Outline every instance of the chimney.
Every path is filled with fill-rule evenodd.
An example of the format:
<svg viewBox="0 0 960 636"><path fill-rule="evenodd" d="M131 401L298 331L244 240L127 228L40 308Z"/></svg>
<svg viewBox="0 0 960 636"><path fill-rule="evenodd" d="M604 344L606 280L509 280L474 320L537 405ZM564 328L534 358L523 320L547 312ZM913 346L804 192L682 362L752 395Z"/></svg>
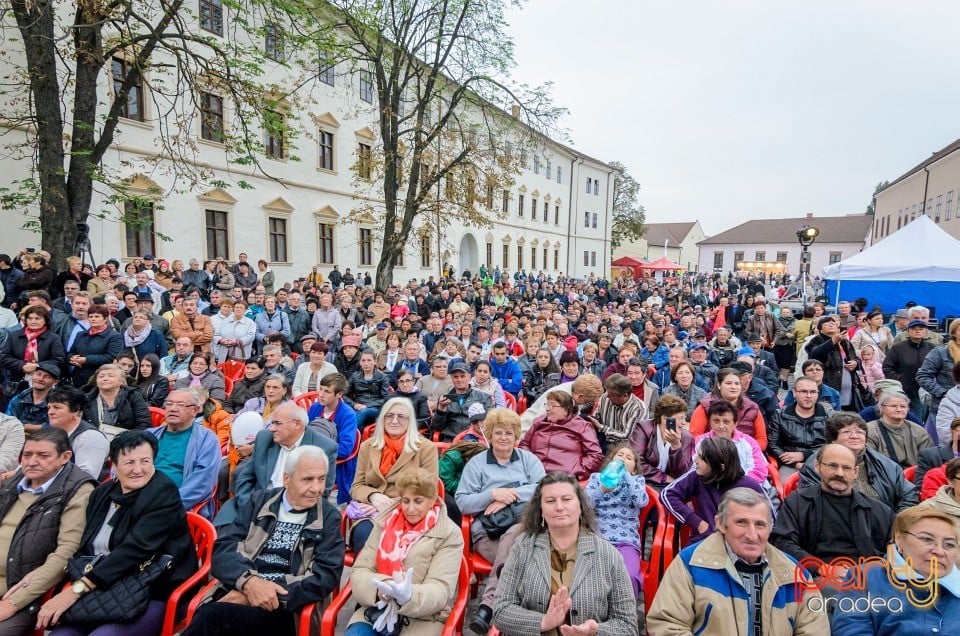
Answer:
<svg viewBox="0 0 960 636"><path fill-rule="evenodd" d="M512 116L517 119L519 119L521 111L520 106L515 104L511 108Z"/></svg>
<svg viewBox="0 0 960 636"><path fill-rule="evenodd" d="M806 218L808 219L812 219L813 217L813 213L809 212L806 214Z"/></svg>

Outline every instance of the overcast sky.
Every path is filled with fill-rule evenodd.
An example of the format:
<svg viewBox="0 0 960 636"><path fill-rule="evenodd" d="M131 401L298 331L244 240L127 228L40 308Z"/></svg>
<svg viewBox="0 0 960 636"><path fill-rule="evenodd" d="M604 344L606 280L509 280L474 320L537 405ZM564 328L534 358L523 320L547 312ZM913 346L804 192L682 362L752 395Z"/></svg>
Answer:
<svg viewBox="0 0 960 636"><path fill-rule="evenodd" d="M621 161L642 186L640 197L650 223L700 220L708 236L750 219L813 215L830 216L864 212L877 182L896 177L960 136L960 76L957 53L960 42L960 1L910 2L881 0L781 2L770 0L686 1L532 0L509 16L518 66L514 78L530 83L553 81L555 102L570 110L564 122L574 146L595 158Z"/></svg>

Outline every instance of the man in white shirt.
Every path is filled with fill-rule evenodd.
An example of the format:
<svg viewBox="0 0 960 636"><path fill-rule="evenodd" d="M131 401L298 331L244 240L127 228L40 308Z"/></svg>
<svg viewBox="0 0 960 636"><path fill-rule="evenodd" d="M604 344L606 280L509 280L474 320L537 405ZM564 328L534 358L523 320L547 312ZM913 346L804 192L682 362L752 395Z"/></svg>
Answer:
<svg viewBox="0 0 960 636"><path fill-rule="evenodd" d="M51 391L47 398L49 424L66 432L73 452L72 461L95 480L99 479L109 452L109 444L105 436L93 425L83 420L82 416L86 401L85 395L78 389L68 386L62 386Z"/></svg>

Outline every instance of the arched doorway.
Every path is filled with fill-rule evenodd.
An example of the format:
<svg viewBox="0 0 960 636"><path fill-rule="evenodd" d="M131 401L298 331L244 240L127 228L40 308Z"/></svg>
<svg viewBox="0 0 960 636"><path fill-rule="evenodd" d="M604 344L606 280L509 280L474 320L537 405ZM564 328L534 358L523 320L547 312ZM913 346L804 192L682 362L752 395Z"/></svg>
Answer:
<svg viewBox="0 0 960 636"><path fill-rule="evenodd" d="M458 276L468 270L472 275L476 275L479 267L479 251L477 242L473 235L468 233L464 235L461 241L459 251L459 267Z"/></svg>

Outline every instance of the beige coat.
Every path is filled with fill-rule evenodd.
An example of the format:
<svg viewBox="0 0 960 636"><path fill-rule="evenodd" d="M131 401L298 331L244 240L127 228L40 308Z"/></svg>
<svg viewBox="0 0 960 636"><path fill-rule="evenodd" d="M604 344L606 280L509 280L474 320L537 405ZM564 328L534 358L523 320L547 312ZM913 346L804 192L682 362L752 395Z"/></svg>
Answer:
<svg viewBox="0 0 960 636"><path fill-rule="evenodd" d="M413 568L412 600L400 608L400 615L408 618L411 622L403 630L403 636L438 636L442 630L456 596L458 576L463 548L463 539L459 528L448 518L445 507L441 506L440 516L435 527L414 544L403 561L404 569ZM383 520L395 508L391 508L374 519L374 528L366 545L359 555L351 571L350 578L354 600L362 606L351 616L350 623L362 622L364 609L375 604L377 600L377 591L371 581L389 578L376 571L376 556L381 536Z"/></svg>
<svg viewBox="0 0 960 636"><path fill-rule="evenodd" d="M424 468L433 474L438 476L438 454L435 445L429 440L421 439L419 448L416 452L404 451L384 477L379 468L382 453L381 449L372 448L373 440L369 439L362 443L359 450L355 477L350 493L352 499L362 503L369 503L370 496L374 493L380 493L392 498L400 496L395 484L404 469L413 466Z"/></svg>

